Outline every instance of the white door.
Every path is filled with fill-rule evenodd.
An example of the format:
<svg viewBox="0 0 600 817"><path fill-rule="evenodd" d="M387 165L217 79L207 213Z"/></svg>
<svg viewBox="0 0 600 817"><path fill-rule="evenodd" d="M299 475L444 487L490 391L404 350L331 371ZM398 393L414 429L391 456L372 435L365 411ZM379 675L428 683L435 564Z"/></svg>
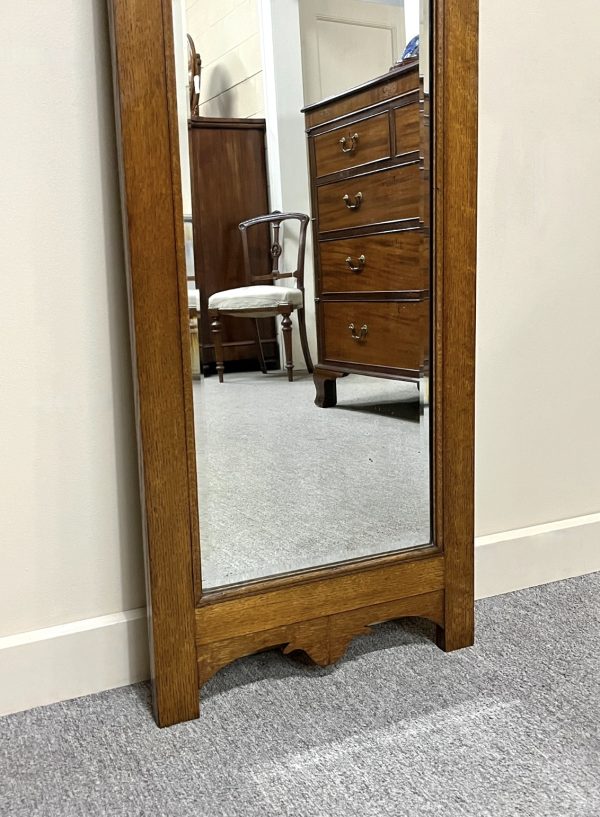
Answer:
<svg viewBox="0 0 600 817"><path fill-rule="evenodd" d="M302 57L305 104L310 104L342 91L347 90L386 73L401 55L405 46L404 0L389 0L385 3L368 0L300 0L300 20L302 44Z"/></svg>

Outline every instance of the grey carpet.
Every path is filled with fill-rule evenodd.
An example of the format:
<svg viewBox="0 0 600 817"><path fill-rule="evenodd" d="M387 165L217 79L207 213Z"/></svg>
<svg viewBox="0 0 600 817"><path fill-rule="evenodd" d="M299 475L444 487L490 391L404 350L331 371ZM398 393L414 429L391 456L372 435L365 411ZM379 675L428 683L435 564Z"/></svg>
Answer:
<svg viewBox="0 0 600 817"><path fill-rule="evenodd" d="M211 587L428 543L429 539L429 471L427 425L419 416L419 395L416 384L354 375L338 382L338 407L323 410L314 405L315 391L311 376L299 372L291 385L283 372L226 374L223 385L213 376L194 384L195 415L200 501L203 585Z"/></svg>
<svg viewBox="0 0 600 817"><path fill-rule="evenodd" d="M12 817L147 817L388 817L596 817L600 812L600 666L598 635L600 627L600 573L480 602L477 606L477 645L445 656L428 639L432 629L425 622L391 623L375 628L375 635L355 640L345 660L326 671L296 664L275 651L240 660L216 675L201 694L201 719L160 731L152 724L146 685L136 685L0 719L0 814Z"/></svg>

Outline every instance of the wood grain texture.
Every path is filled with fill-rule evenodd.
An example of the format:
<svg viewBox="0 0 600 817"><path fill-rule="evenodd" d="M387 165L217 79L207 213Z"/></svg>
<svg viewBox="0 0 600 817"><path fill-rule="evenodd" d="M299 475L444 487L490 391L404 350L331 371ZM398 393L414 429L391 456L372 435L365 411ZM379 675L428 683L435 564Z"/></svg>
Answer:
<svg viewBox="0 0 600 817"><path fill-rule="evenodd" d="M442 556L441 550L434 545L428 544L415 549L374 555L368 555L356 560L314 567L309 570L303 570L292 573L261 578L209 590L205 594L199 606L256 595L277 589L296 589L303 584L311 584L318 579L330 579L353 575L366 570L381 569L392 566L396 566L403 561L427 560L434 556Z"/></svg>
<svg viewBox="0 0 600 817"><path fill-rule="evenodd" d="M335 128L325 133L315 137L315 152L317 176L323 176L390 157L390 132L389 113L385 112L371 117L354 120L343 127ZM346 139L347 144L341 145L340 139ZM344 147L348 150L352 148L351 152L343 152Z"/></svg>
<svg viewBox="0 0 600 817"><path fill-rule="evenodd" d="M328 641L328 619L323 618L314 620L303 621L256 632L200 646L198 651L199 681L201 685L223 667L232 661L244 656L269 648L286 645L284 651L288 653L301 649L318 665L326 666L329 658Z"/></svg>
<svg viewBox="0 0 600 817"><path fill-rule="evenodd" d="M418 88L419 83L418 74L418 63L397 68L388 74L384 75L364 84L358 92L354 89L346 94L339 94L333 99L320 102L305 108L307 127L312 128L318 125L341 118L359 109L367 108L411 92Z"/></svg>
<svg viewBox="0 0 600 817"><path fill-rule="evenodd" d="M162 726L197 717L199 709L194 634L194 604L192 542L193 517L193 437L190 433L190 374L187 305L183 309L182 292L186 286L183 250L183 227L175 111L169 100L175 100L170 3L135 0L109 0L121 183L122 192L142 500L153 699L156 721Z"/></svg>
<svg viewBox="0 0 600 817"><path fill-rule="evenodd" d="M324 302L319 305L324 329L323 360L324 365L333 362L350 362L366 366L381 366L415 371L416 376L422 367L428 352L430 300L409 302ZM363 326L368 328L363 339L356 341L349 327L352 323L355 327L354 334L359 337Z"/></svg>
<svg viewBox="0 0 600 817"><path fill-rule="evenodd" d="M374 624L405 617L420 617L429 619L435 623L438 627L443 625L444 617L444 594L442 590L398 599L388 602L374 605L349 611L330 618L329 631L329 641L330 645L329 658L330 663L337 661L343 656L351 640L357 635L369 635Z"/></svg>
<svg viewBox="0 0 600 817"><path fill-rule="evenodd" d="M185 261L185 239L184 232L176 228L174 232L178 274L177 280L178 286L181 335L181 356L183 371L183 396L187 445L188 485L191 535L194 600L200 596L202 583L201 572L199 519L194 413L192 382L192 369L189 320L190 314L187 280L187 267ZM172 184L174 217L175 225L182 224L184 218L181 185L181 169L180 164L177 102L175 93L167 93L171 145ZM173 22L169 8L163 5L163 21L165 28L165 67L167 87L173 89L176 85ZM198 314L194 309L196 336L198 341Z"/></svg>
<svg viewBox="0 0 600 817"><path fill-rule="evenodd" d="M420 147L420 112L419 101L417 100L409 105L394 109L395 135L395 155L401 155L418 151Z"/></svg>
<svg viewBox="0 0 600 817"><path fill-rule="evenodd" d="M214 642L251 634L311 619L320 618L379 603L441 590L444 583L444 559L437 554L426 558L403 561L381 567L366 565L357 568L351 573L339 576L320 576L307 579L300 576L297 584L233 598L211 598L207 595L196 612L197 642L199 647Z"/></svg>
<svg viewBox="0 0 600 817"><path fill-rule="evenodd" d="M429 181L421 166L419 146L420 93L416 90L395 98L392 93L365 112L359 108L344 118L344 126L350 129L368 113L373 118L388 117L390 158L379 157L369 168L340 170L318 178L316 141L323 137L325 125L307 129L309 151L315 242L318 364L313 374L317 407L333 407L336 403L336 375L330 376L333 368L350 367L354 372L376 376L418 379L429 353L430 320L424 305L395 307L391 302L422 301L428 297L430 273L428 261L430 239L421 220L423 194L430 197ZM417 132L410 152L396 158L397 146L406 141L402 118L398 120L401 129L396 129L395 108L412 109L417 119ZM368 258L365 252L343 259L346 271L359 283L355 291L349 288L348 277L342 278L340 260L335 248L351 241L369 244ZM362 99L364 88L341 94L345 109ZM397 76L391 71L385 82L378 81L379 96L383 98L387 84L393 89ZM339 194L350 188L356 192L340 197L349 212L337 211ZM339 285L337 291L327 290L331 283Z"/></svg>
<svg viewBox="0 0 600 817"><path fill-rule="evenodd" d="M194 242L194 262L196 285L200 293L200 328L202 371L210 374L216 362L208 310L208 299L214 293L252 283L245 268L239 224L249 218L267 214L269 209L267 173L265 154L265 120L207 119L203 117L190 119L188 125ZM225 362L243 362L244 368L259 369L254 322L223 315L221 319L221 342ZM268 275L271 269L268 232L264 229L252 235L251 249L254 275ZM266 357L272 363L280 361L277 343L266 340L276 338L277 332L274 319L268 317L260 320L260 332Z"/></svg>
<svg viewBox="0 0 600 817"><path fill-rule="evenodd" d="M324 233L328 231L346 229L400 219L418 218L419 214L420 181L418 163L365 174L319 187L317 191L319 229ZM358 193L362 193L362 201L359 208L352 210L345 205L343 198L346 193L353 202Z"/></svg>
<svg viewBox="0 0 600 817"><path fill-rule="evenodd" d="M200 646L198 659L200 684L204 683L217 671L232 661L245 655L281 645L285 654L303 653L314 663L323 667L339 661L345 653L350 643L355 637L370 634L372 625L382 622L408 616L427 618L438 625L443 622L444 595L442 590L369 606L320 618L301 621Z"/></svg>
<svg viewBox="0 0 600 817"><path fill-rule="evenodd" d="M319 246L321 278L321 294L336 292L404 291L428 289L429 285L429 277L420 264L421 246L425 238L422 232L414 230L364 236L340 240L320 242ZM360 268L354 273L347 262L348 257L352 266ZM364 262L360 266L358 260L364 255Z"/></svg>
<svg viewBox="0 0 600 817"><path fill-rule="evenodd" d="M434 376L435 394L433 438L435 447L435 540L444 549L446 564L445 629L439 632L439 644L446 650L469 646L474 638L474 421L475 307L476 233L478 0L439 0L435 22L434 177L434 218L436 242L434 291L437 297Z"/></svg>

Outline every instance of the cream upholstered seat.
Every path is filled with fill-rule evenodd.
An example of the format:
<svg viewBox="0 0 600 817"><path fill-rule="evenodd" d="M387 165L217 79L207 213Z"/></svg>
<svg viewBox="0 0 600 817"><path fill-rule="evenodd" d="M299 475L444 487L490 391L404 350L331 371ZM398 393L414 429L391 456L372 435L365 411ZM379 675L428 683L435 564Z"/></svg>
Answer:
<svg viewBox="0 0 600 817"><path fill-rule="evenodd" d="M218 292L210 296L208 302L208 309L233 310L243 310L247 317L254 317L253 310L260 310L256 313L257 317L269 317L268 311L271 307L273 316L279 314L279 305L290 305L296 308L303 306L303 294L301 290L284 286L266 285L251 285Z"/></svg>
<svg viewBox="0 0 600 817"><path fill-rule="evenodd" d="M220 382L224 379L224 356L221 318L250 318L254 320L257 351L262 372L267 372L260 334L259 319L278 315L282 317L281 325L285 351L285 364L289 381L293 381L292 337L292 311L296 311L302 349L308 372L312 374L313 368L307 338L304 308L304 260L306 245L306 233L310 217L305 213L283 213L276 211L270 214L249 219L239 224L242 238L245 270L249 285L210 294L208 301L208 313L211 320L211 333L213 338L216 367ZM247 232L250 227L266 228L270 239L269 255L272 269L268 274L253 274L251 256L256 260L256 246L251 254ZM283 250L281 234L281 224L288 221L299 223L297 267L293 272L281 272L279 265ZM275 285L282 279L291 279L295 283L293 287ZM269 281L269 284L258 284L257 281Z"/></svg>

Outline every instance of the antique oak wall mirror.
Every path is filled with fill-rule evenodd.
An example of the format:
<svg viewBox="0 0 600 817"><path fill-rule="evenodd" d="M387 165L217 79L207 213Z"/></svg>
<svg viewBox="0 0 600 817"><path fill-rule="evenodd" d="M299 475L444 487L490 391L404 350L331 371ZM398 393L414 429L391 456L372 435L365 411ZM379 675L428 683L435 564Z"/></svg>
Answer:
<svg viewBox="0 0 600 817"><path fill-rule="evenodd" d="M198 717L202 684L231 661L267 648L302 653L323 667L342 658L350 641L379 622L413 616L434 621L438 646L448 652L474 643L473 537L473 442L478 0L109 0L139 444L155 718L160 726ZM188 34L202 57L202 82L190 89Z"/></svg>

